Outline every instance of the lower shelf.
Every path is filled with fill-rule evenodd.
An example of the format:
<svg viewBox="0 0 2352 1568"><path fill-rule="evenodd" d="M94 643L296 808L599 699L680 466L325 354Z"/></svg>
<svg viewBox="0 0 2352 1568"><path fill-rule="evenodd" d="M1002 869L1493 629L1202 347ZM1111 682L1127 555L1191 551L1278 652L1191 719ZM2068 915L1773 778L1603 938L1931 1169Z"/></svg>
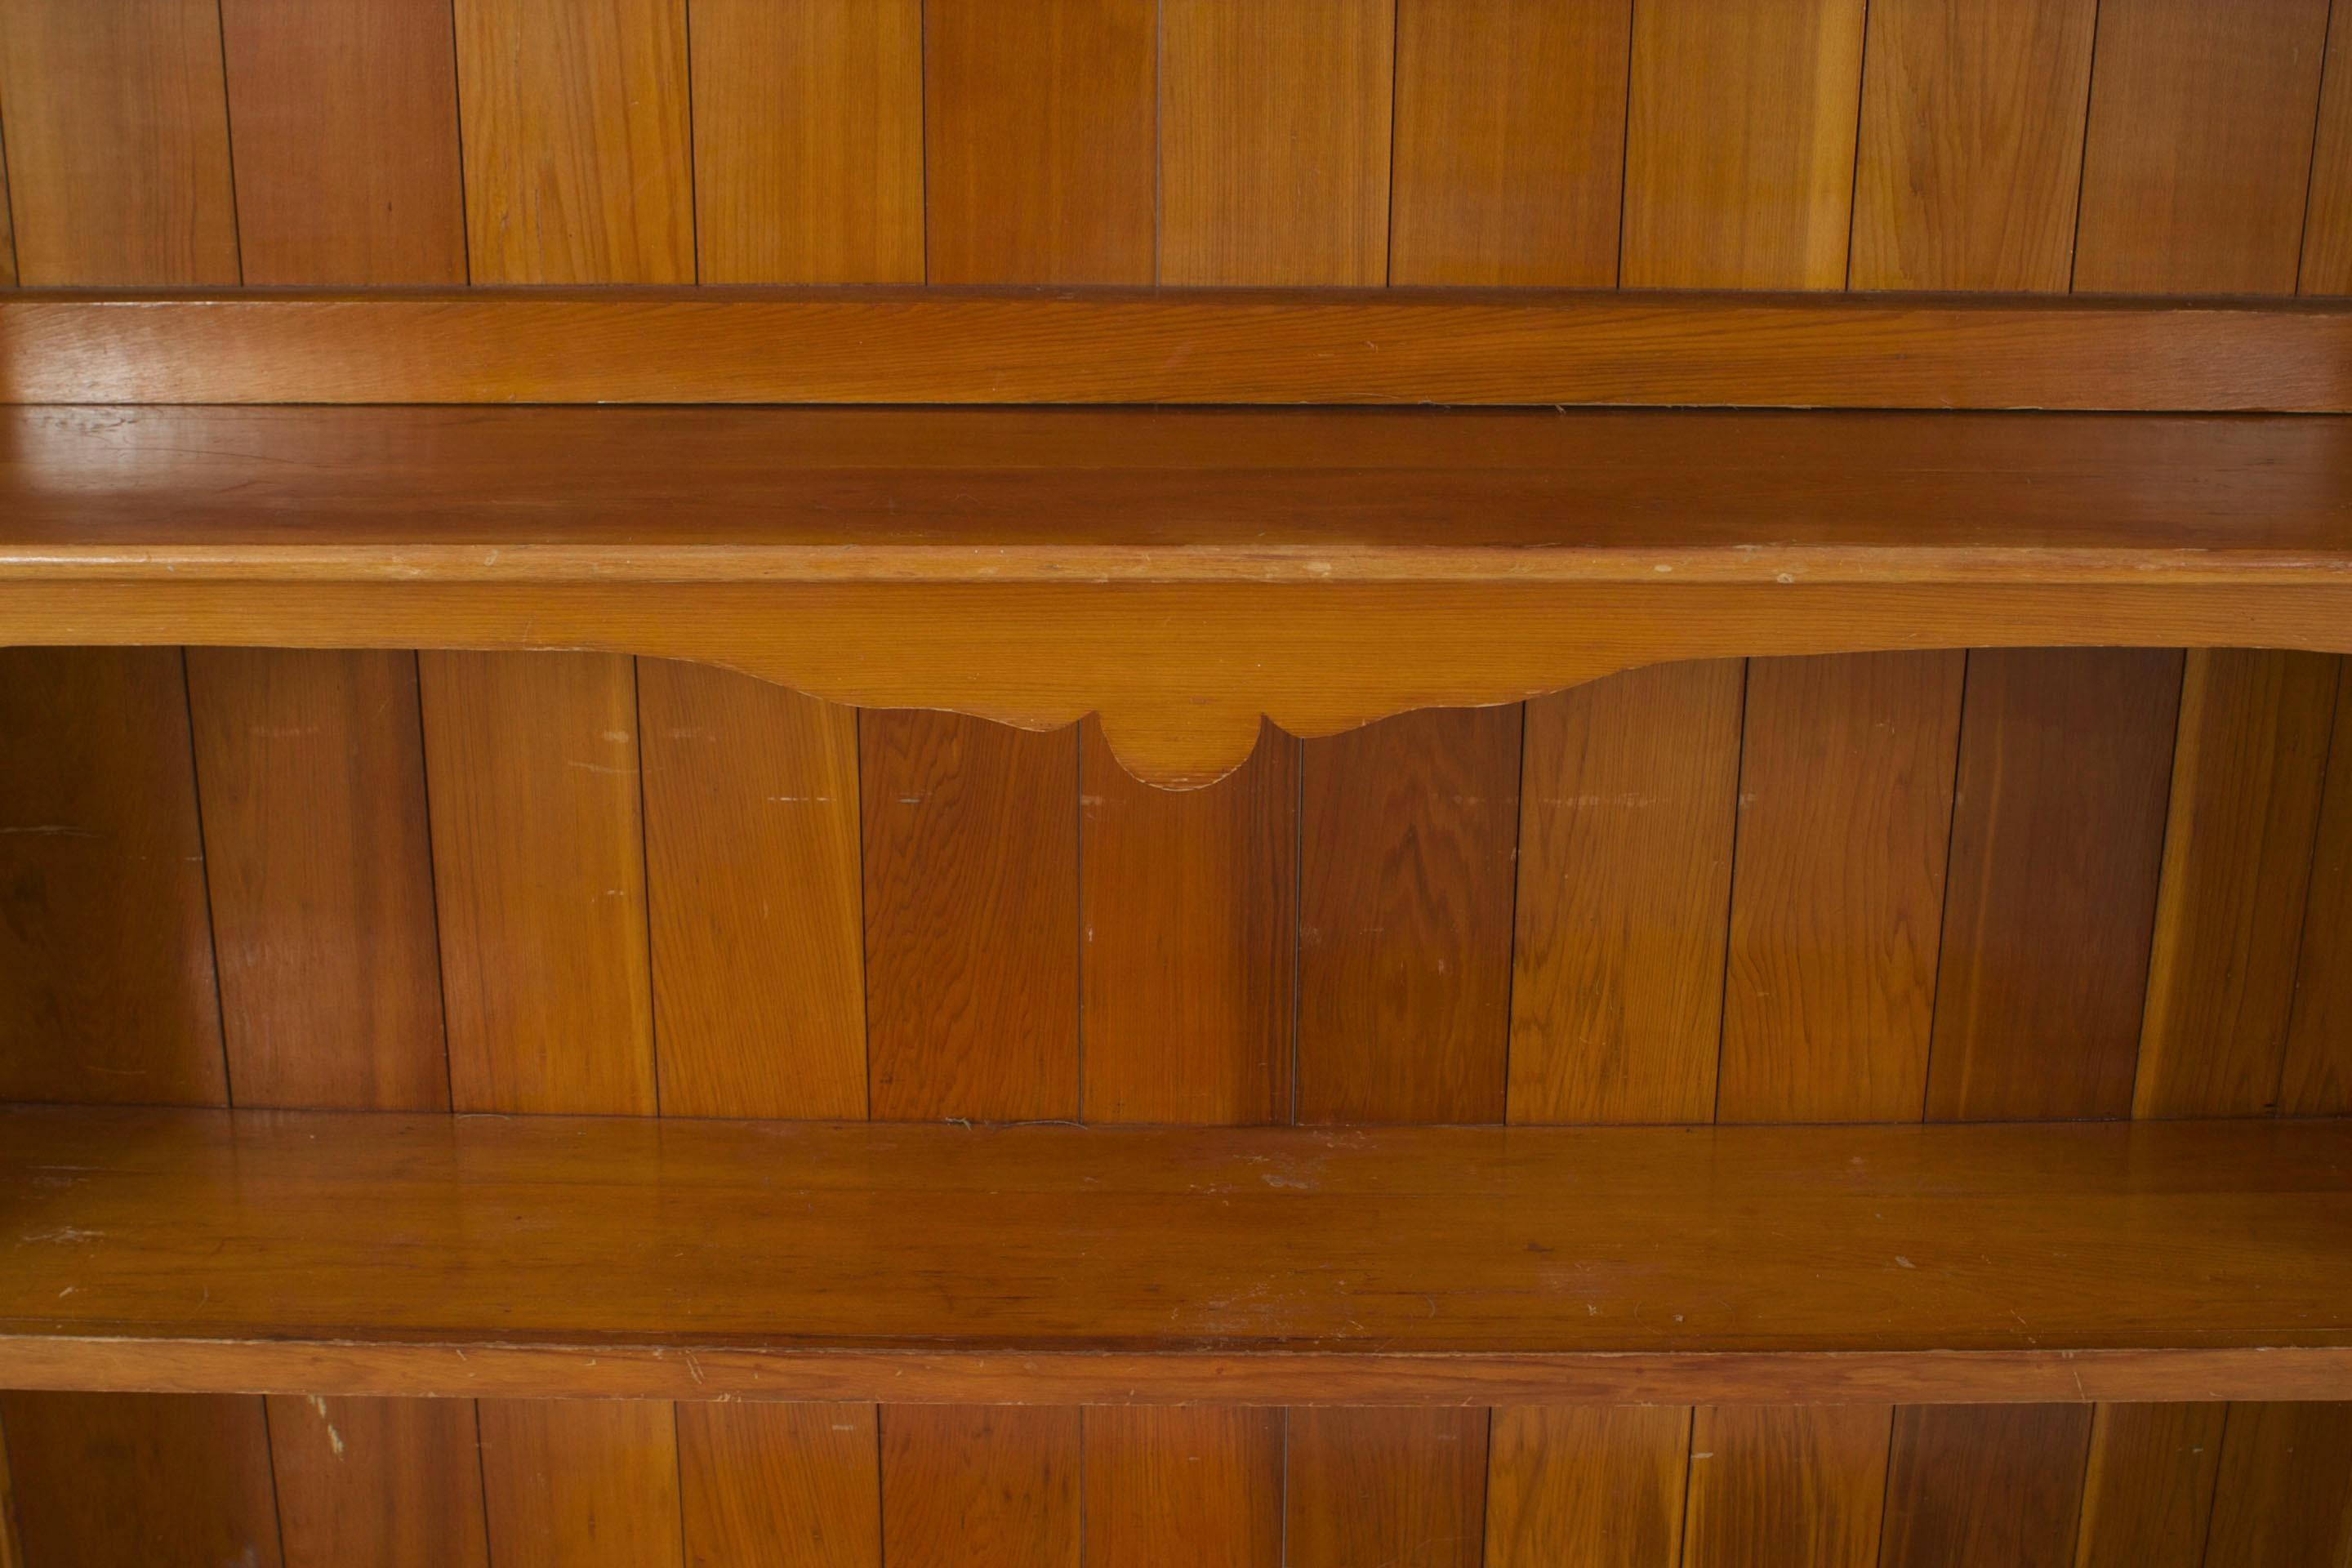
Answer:
<svg viewBox="0 0 2352 1568"><path fill-rule="evenodd" d="M1653 1129L1100 1129L28 1108L0 1110L0 1387L1042 1403L1450 1403L2339 1399L2352 1397L2352 1121Z"/></svg>

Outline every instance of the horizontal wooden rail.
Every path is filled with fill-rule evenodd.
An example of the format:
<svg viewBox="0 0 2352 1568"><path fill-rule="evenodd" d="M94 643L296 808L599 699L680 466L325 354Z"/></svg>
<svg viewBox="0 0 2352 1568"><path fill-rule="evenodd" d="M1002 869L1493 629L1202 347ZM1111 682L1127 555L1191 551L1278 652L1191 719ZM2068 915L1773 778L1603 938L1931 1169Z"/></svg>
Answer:
<svg viewBox="0 0 2352 1568"><path fill-rule="evenodd" d="M36 291L0 296L0 403L1123 403L1599 405L2169 411L2352 411L2352 302L2214 302L2031 297L1475 291L1024 290L830 289L89 295Z"/></svg>
<svg viewBox="0 0 2352 1568"><path fill-rule="evenodd" d="M2352 1123L2328 1121L1672 1129L1120 1130L18 1108L1 1113L0 1385L776 1398L1280 1401L2344 1398L2352 1386Z"/></svg>

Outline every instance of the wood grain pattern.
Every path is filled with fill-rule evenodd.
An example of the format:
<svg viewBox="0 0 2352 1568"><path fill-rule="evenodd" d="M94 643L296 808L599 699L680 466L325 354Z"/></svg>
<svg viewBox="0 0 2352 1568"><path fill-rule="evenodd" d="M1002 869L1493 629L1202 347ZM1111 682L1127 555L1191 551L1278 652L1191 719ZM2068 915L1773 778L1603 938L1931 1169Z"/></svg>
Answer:
<svg viewBox="0 0 2352 1568"><path fill-rule="evenodd" d="M21 1542L17 1527L13 1482L8 1461L5 1427L0 1426L0 1568L24 1568Z"/></svg>
<svg viewBox="0 0 2352 1568"><path fill-rule="evenodd" d="M1895 1412L1880 1563L1884 1568L2071 1568L2074 1560L2093 1411L2086 1405L1906 1406Z"/></svg>
<svg viewBox="0 0 2352 1568"><path fill-rule="evenodd" d="M2074 1568L2198 1568L2207 1561L2206 1550L2227 1405L2176 1403L2099 1405L2095 1414Z"/></svg>
<svg viewBox="0 0 2352 1568"><path fill-rule="evenodd" d="M1977 650L1969 656L1927 1099L1930 1119L1962 1120L2128 1115L2140 1037L2182 677L2181 655L2163 650Z"/></svg>
<svg viewBox="0 0 2352 1568"><path fill-rule="evenodd" d="M479 283L687 283L696 279L685 0L454 0L467 232L472 278Z"/></svg>
<svg viewBox="0 0 2352 1568"><path fill-rule="evenodd" d="M230 1089L239 1105L423 1110L447 1109L449 1099L415 656L404 653L199 648L187 655L187 679Z"/></svg>
<svg viewBox="0 0 2352 1568"><path fill-rule="evenodd" d="M465 284L467 271L450 0L221 0L219 22L232 125L237 238L246 284Z"/></svg>
<svg viewBox="0 0 2352 1568"><path fill-rule="evenodd" d="M2084 168L2074 287L2080 290L2193 293L2291 293L2295 290L2327 15L2326 0L2277 0L2224 10L2192 0L2136 0L2100 7Z"/></svg>
<svg viewBox="0 0 2352 1568"><path fill-rule="evenodd" d="M1303 775L1297 1048L1297 1117L1304 1122L1499 1121L1506 1111L1514 858L1518 818L1522 714L1520 708L1412 713L1307 746Z"/></svg>
<svg viewBox="0 0 2352 1568"><path fill-rule="evenodd" d="M1155 139L1159 13L1151 0L1041 0L1012 8L978 0L925 0L922 16L928 277L938 283L1149 283L1154 279L1159 146Z"/></svg>
<svg viewBox="0 0 2352 1568"><path fill-rule="evenodd" d="M708 667L650 659L637 665L654 1016L664 1113L683 1116L859 1118L866 1114L867 1077L856 716L853 711Z"/></svg>
<svg viewBox="0 0 2352 1568"><path fill-rule="evenodd" d="M218 13L215 0L121 0L97 6L81 0L16 0L0 10L0 134L5 134L18 275L26 286L237 284L240 279Z"/></svg>
<svg viewBox="0 0 2352 1568"><path fill-rule="evenodd" d="M2320 112L2310 179L2298 279L2299 292L2314 295L2352 295L2352 14L2340 0L2331 13Z"/></svg>
<svg viewBox="0 0 2352 1568"><path fill-rule="evenodd" d="M1486 1410L1412 1410L1373 1408L1293 1409L1289 1417L1286 1453L1285 1561L1289 1568L1366 1568L1372 1564L1393 1564L1395 1568L1477 1568L1483 1553L1489 1415Z"/></svg>
<svg viewBox="0 0 2352 1568"><path fill-rule="evenodd" d="M887 712L865 715L860 725L869 1106L876 1118L1009 1120L1074 1118L1080 1110L1077 816L1073 795L1078 772L1076 731L1032 734L971 719Z"/></svg>
<svg viewBox="0 0 2352 1568"><path fill-rule="evenodd" d="M1511 993L1507 1119L1517 1122L1705 1122L1714 1118L1745 672L1741 660L1654 666L1528 704Z"/></svg>
<svg viewBox="0 0 2352 1568"><path fill-rule="evenodd" d="M1729 1121L1907 1120L1920 1116L1927 1083L1965 658L1958 653L1893 653L1830 659L1752 659L1748 670L1717 1117Z"/></svg>
<svg viewBox="0 0 2352 1568"><path fill-rule="evenodd" d="M1161 0L1159 107L1160 180L1159 278L1174 285L1379 285L1387 282L1395 7L1392 0L1317 0L1267 6L1244 0Z"/></svg>
<svg viewBox="0 0 2352 1568"><path fill-rule="evenodd" d="M488 1568L488 1542L476 1407L465 1400L351 1399L276 1396L267 1404L278 1517L287 1568Z"/></svg>
<svg viewBox="0 0 2352 1568"><path fill-rule="evenodd" d="M1845 283L1865 9L1860 0L1647 0L1634 9L1620 282L1630 288L1838 289Z"/></svg>
<svg viewBox="0 0 2352 1568"><path fill-rule="evenodd" d="M1683 1568L1767 1568L1770 1564L1803 1563L1813 1568L1877 1568L1892 1412L1885 1405L1703 1406L1694 1412Z"/></svg>
<svg viewBox="0 0 2352 1568"><path fill-rule="evenodd" d="M13 223L8 195L5 164L5 128L0 128L0 288L14 289L19 284ZM19 1568L16 1563L8 1563L6 1568Z"/></svg>
<svg viewBox="0 0 2352 1568"><path fill-rule="evenodd" d="M922 281L924 177L922 87L924 34L919 0L811 0L782 5L764 0L695 0L690 29L695 235L699 278L707 283L888 283Z"/></svg>
<svg viewBox="0 0 2352 1568"><path fill-rule="evenodd" d="M276 1568L281 1563L278 1520L274 1511L268 1436L260 1397L246 1395L188 1396L17 1393L0 1394L0 1424L6 1429L18 1527L26 1564L97 1568L145 1568L225 1563Z"/></svg>
<svg viewBox="0 0 2352 1568"><path fill-rule="evenodd" d="M1081 1561L1081 1414L1077 1409L889 1405L882 1410L883 1560L893 1568L1077 1568Z"/></svg>
<svg viewBox="0 0 2352 1568"><path fill-rule="evenodd" d="M1849 287L1856 289L1981 289L2063 292L2070 286L2097 0L2020 0L1989 5L1967 0L1880 0L1871 6L1857 155Z"/></svg>
<svg viewBox="0 0 2352 1568"><path fill-rule="evenodd" d="M484 1400L479 1407L482 1481L491 1561L505 1568L679 1568L683 1562L676 1433L671 1405L660 1402Z"/></svg>
<svg viewBox="0 0 2352 1568"><path fill-rule="evenodd" d="M1283 1563L1286 1415L1280 1410L1242 1407L1159 1408L1097 1405L1084 1412L1085 1568L1276 1568Z"/></svg>
<svg viewBox="0 0 2352 1568"><path fill-rule="evenodd" d="M2330 757L2298 951L2297 974L2280 1098L2281 1112L2289 1115L2352 1114L2352 660L2339 660L2339 679L2330 745Z"/></svg>
<svg viewBox="0 0 2352 1568"><path fill-rule="evenodd" d="M0 1090L9 1100L225 1105L227 1094L181 656L177 649L7 650L0 665L0 988L11 1000L0 1012Z"/></svg>
<svg viewBox="0 0 2352 1568"><path fill-rule="evenodd" d="M1538 1568L1568 1562L1597 1568L1675 1568L1680 1563L1692 1421L1689 1410L1673 1407L1603 1407L1503 1408L1492 1413L1485 1516L1484 1568Z"/></svg>
<svg viewBox="0 0 2352 1568"><path fill-rule="evenodd" d="M453 1106L460 1111L654 1113L657 1105L647 945L634 661L600 655L490 655L426 652L419 658Z"/></svg>
<svg viewBox="0 0 2352 1568"><path fill-rule="evenodd" d="M1120 766L1091 721L1080 738L1079 906L1081 998L1085 1035L1082 1113L1088 1121L1242 1123L1289 1121L1297 970L1300 765L1299 742L1269 727L1244 767L1202 791L1173 794L1139 783Z"/></svg>
<svg viewBox="0 0 2352 1568"><path fill-rule="evenodd" d="M2331 659L2304 654L2200 651L2188 656L2134 1103L2136 1116L2268 1114L2276 1108L2294 995L2296 951L2313 864L2338 672Z"/></svg>
<svg viewBox="0 0 2352 1568"><path fill-rule="evenodd" d="M1627 54L1633 5L1626 0L1406 0L1398 7L1389 279L1393 284L1607 288L1615 285L1623 164Z"/></svg>
<svg viewBox="0 0 2352 1568"><path fill-rule="evenodd" d="M2232 1404L2229 1410L2205 1559L2208 1564L2243 1564L2247 1568L2288 1568L2292 1565L2341 1564L2352 1559L2352 1407L2341 1403Z"/></svg>
<svg viewBox="0 0 2352 1568"><path fill-rule="evenodd" d="M676 1409L686 1563L696 1568L881 1568L878 1419L871 1405L685 1404Z"/></svg>

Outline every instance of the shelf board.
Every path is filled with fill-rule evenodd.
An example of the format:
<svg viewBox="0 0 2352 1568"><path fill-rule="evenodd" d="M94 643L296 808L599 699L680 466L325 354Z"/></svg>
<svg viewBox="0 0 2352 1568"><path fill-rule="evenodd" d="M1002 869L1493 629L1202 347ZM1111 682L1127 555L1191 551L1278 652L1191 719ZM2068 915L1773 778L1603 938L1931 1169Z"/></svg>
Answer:
<svg viewBox="0 0 2352 1568"><path fill-rule="evenodd" d="M8 1267L0 1276L0 1386L381 1394L1054 1401L1422 1402L2352 1398L2352 1122L2273 1121L1686 1129L1129 1130L20 1108L0 1112L0 1203Z"/></svg>

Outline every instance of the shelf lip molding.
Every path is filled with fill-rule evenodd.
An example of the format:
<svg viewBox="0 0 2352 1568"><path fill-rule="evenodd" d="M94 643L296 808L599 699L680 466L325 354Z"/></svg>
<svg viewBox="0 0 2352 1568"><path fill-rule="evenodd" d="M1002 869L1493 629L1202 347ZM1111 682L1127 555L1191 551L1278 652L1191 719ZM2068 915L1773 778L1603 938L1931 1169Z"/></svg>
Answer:
<svg viewBox="0 0 2352 1568"><path fill-rule="evenodd" d="M0 1111L0 1202L10 1268L0 1275L0 1385L181 1391L1077 1402L1923 1401L2352 1397L2352 1131L2347 1121L1715 1128L1117 1129L19 1108Z"/></svg>
<svg viewBox="0 0 2352 1568"><path fill-rule="evenodd" d="M836 289L526 289L89 293L30 289L0 296L0 403L831 403L1486 404L2344 412L2352 408L2352 303L1888 294L1830 295L1631 291Z"/></svg>

